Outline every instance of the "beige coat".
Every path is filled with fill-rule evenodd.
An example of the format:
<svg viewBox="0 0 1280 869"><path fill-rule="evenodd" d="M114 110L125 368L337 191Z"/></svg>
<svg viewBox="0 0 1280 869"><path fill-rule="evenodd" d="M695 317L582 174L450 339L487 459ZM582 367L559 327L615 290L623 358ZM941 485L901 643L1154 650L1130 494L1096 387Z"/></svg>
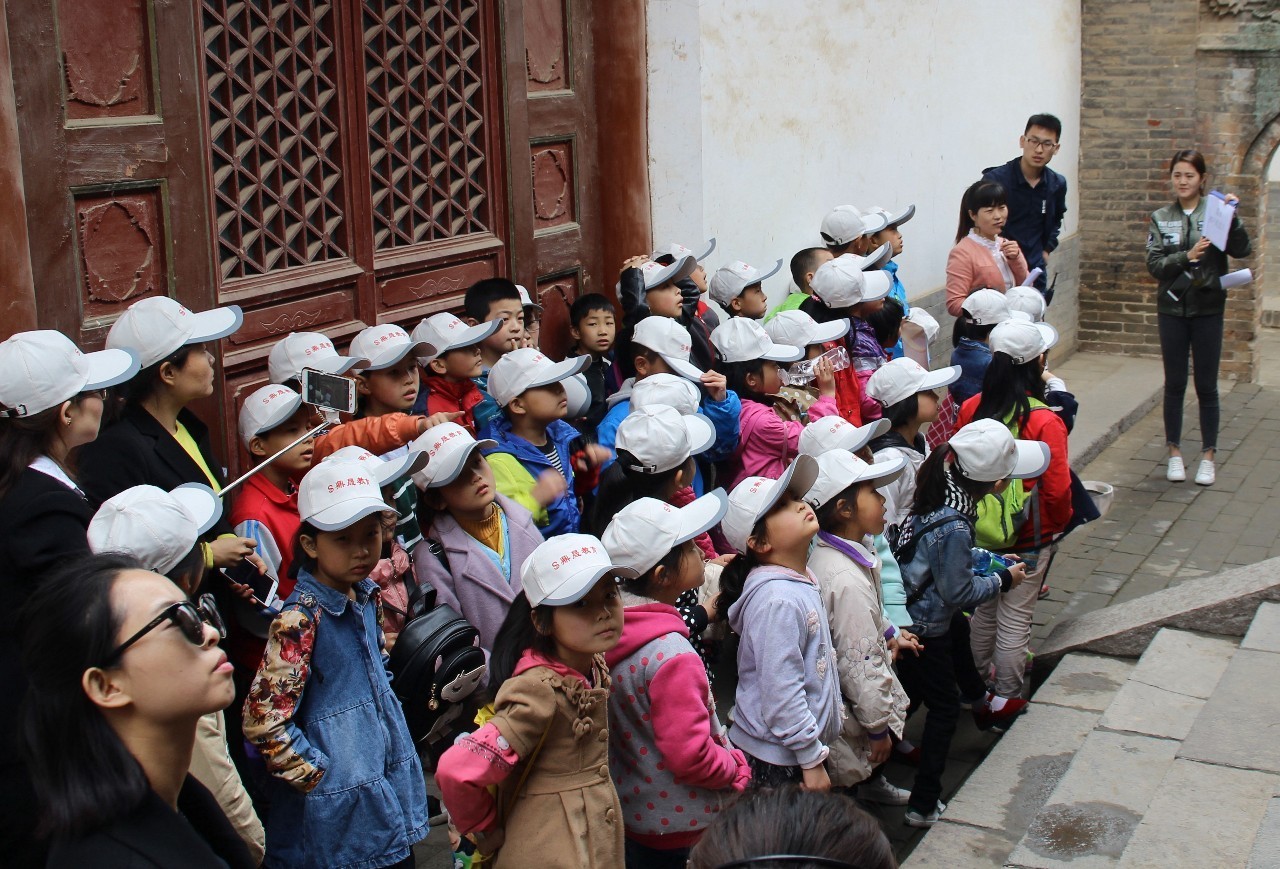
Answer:
<svg viewBox="0 0 1280 869"><path fill-rule="evenodd" d="M264 829L228 753L223 712L205 714L198 721L195 741L189 773L211 792L256 862L261 863L265 853L265 838Z"/></svg>
<svg viewBox="0 0 1280 869"><path fill-rule="evenodd" d="M536 866L548 869L613 869L624 865L622 812L608 767L608 701L610 677L602 656L596 656L593 689L572 677L561 676L547 667L534 667L508 679L499 690L494 707L502 711L490 719L520 758L528 758L537 750L527 778L523 761L504 782L498 795L500 812L510 809L500 823L505 829L505 846L498 851L493 869Z"/></svg>
<svg viewBox="0 0 1280 869"><path fill-rule="evenodd" d="M833 785L846 787L867 779L871 773L869 734L889 730L901 738L908 704L908 699L894 671L884 634L890 625L884 620L879 578L880 562L874 553L857 543L847 542L873 564L873 568L864 568L819 538L809 561L809 568L816 578L828 614L844 705L842 738L831 743L827 767Z"/></svg>

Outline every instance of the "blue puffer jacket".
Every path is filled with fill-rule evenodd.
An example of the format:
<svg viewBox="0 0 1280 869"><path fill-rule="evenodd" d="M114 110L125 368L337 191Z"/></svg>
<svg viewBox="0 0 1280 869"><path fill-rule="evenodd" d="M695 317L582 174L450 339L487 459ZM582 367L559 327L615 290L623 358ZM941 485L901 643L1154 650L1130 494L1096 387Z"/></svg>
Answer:
<svg viewBox="0 0 1280 869"><path fill-rule="evenodd" d="M982 386L986 371L992 358L992 352L987 344L963 337L952 353L950 365L959 365L962 369L961 377L949 387L950 394L957 406L982 391Z"/></svg>
<svg viewBox="0 0 1280 869"><path fill-rule="evenodd" d="M578 431L562 420L555 420L547 427L547 436L555 446L568 484L564 493L546 507L548 522L540 527L545 539L565 533L577 533L581 522L581 512L574 484L574 474L571 457L574 450L573 442L581 437ZM514 456L535 481L545 470L555 470L554 466L538 447L514 433L506 414L502 413L480 432L480 437L496 440L499 446L482 450L485 457L497 453L505 453ZM517 498L518 493L502 492L509 497Z"/></svg>
<svg viewBox="0 0 1280 869"><path fill-rule="evenodd" d="M1001 592L1001 576L983 569L990 566L991 553L974 548L973 524L958 511L946 505L923 517L913 515L909 519L915 532L936 521L949 520L923 534L916 544L914 554L909 562L899 564L909 601L921 587L926 589L918 601L907 606L912 622L911 631L922 637L935 637L946 633L956 612L974 607Z"/></svg>

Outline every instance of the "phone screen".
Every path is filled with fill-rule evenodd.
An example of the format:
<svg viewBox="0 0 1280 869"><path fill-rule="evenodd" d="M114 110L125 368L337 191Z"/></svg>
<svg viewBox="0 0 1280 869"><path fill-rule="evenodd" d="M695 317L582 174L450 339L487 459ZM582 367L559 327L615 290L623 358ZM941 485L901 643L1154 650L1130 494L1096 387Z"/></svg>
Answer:
<svg viewBox="0 0 1280 869"><path fill-rule="evenodd" d="M245 559L230 567L225 569L223 573L229 581L243 585L248 585L252 590L254 596L263 607L272 608L276 607L279 601L276 595L278 585L278 581L269 575L260 573L255 565Z"/></svg>
<svg viewBox="0 0 1280 869"><path fill-rule="evenodd" d="M304 369L302 373L303 401L307 404L322 408L349 414L355 412L355 381L351 378L325 373L311 369Z"/></svg>

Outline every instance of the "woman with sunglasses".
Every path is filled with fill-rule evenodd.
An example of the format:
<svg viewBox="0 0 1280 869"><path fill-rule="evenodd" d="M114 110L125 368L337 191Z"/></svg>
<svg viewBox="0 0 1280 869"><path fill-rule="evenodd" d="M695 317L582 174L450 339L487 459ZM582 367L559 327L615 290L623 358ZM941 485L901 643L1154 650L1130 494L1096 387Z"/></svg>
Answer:
<svg viewBox="0 0 1280 869"><path fill-rule="evenodd" d="M66 566L35 590L23 614L23 663L29 680L41 690L29 692L24 712L23 732L45 829L52 837L48 867L244 867L256 865L210 792L188 774L199 718L228 706L234 695L229 661L218 647L221 621L210 599L193 605L172 581L142 569L132 557L116 554L91 555Z"/></svg>
<svg viewBox="0 0 1280 869"><path fill-rule="evenodd" d="M43 866L45 849L32 834L37 822L30 780L18 743L19 707L26 688L19 661L17 612L29 594L59 562L88 553L85 531L93 511L76 483L71 451L96 438L103 409L102 389L127 379L139 370L133 355L121 350L84 354L60 332L44 330L17 334L0 344L0 682L7 700L0 707L0 851L7 866Z"/></svg>

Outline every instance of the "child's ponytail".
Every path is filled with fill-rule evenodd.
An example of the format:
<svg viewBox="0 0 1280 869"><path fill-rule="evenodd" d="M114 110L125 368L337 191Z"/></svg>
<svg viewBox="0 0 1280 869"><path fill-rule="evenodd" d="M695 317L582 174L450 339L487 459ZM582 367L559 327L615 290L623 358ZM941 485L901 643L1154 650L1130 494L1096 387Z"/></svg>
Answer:
<svg viewBox="0 0 1280 869"><path fill-rule="evenodd" d="M762 563L748 544L746 553L739 553L724 567L719 580L720 591L716 606L717 612L717 620L727 620L728 609L742 596L747 575ZM765 522L763 517L752 530L750 537L765 543Z"/></svg>
<svg viewBox="0 0 1280 869"><path fill-rule="evenodd" d="M522 593L515 598L499 631L489 661L487 682L489 694L494 697L502 684L514 674L515 667L526 650L531 649L546 654L554 652L554 639L552 635L552 607L544 605L535 608L531 606L527 597Z"/></svg>
<svg viewBox="0 0 1280 869"><path fill-rule="evenodd" d="M944 443L932 451L920 468L917 474L915 495L911 510L912 515L924 516L941 508L945 501L947 465L954 453L949 443Z"/></svg>

